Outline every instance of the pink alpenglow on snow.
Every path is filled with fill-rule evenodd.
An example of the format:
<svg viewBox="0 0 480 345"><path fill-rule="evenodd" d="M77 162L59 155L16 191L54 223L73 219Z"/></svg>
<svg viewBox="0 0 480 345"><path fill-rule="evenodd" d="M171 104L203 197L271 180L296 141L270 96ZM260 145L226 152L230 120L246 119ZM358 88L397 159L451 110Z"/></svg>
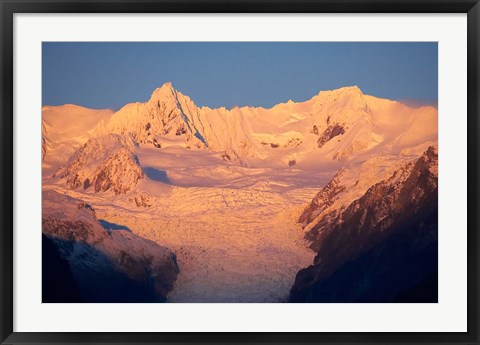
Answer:
<svg viewBox="0 0 480 345"><path fill-rule="evenodd" d="M438 110L430 106L411 107L403 103L364 94L356 85L321 92L304 102L287 101L269 108L253 107L218 108L198 107L193 100L167 83L153 91L147 102L127 104L117 111L89 109L74 105L42 107L43 264L43 302L437 302L437 275L438 151Z"/></svg>

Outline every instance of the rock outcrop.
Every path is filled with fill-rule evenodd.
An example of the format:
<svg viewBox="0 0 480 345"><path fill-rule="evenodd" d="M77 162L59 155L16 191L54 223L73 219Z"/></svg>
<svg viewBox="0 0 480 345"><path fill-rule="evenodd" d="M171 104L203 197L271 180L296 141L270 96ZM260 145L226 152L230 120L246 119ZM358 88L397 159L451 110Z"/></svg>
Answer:
<svg viewBox="0 0 480 345"><path fill-rule="evenodd" d="M319 138L317 142L319 148L323 147L326 143L336 137L345 133L345 129L342 125L336 124L328 126Z"/></svg>
<svg viewBox="0 0 480 345"><path fill-rule="evenodd" d="M420 158L401 167L391 177L371 186L364 195L351 203L348 207L335 210L318 217L313 216L323 212L331 203L339 184L335 179L320 192L316 199L304 213L299 221L312 222L306 236L311 242L311 248L317 252L313 265L298 273L289 299L294 302L437 302L437 271L438 179L438 157L436 148L430 147Z"/></svg>
<svg viewBox="0 0 480 345"><path fill-rule="evenodd" d="M436 138L436 128L437 110L431 107L410 108L400 103L365 95L355 86L341 88L336 90L322 91L305 102L288 102L278 104L269 109L252 107L217 108L199 107L187 96L176 90L171 83L167 83L155 90L147 102L127 104L108 119L98 125L92 133L96 135L112 134L129 135L138 144L163 149L173 145L191 149L204 149L230 157L229 161L246 166L253 166L260 161L274 166L285 165L293 159L299 164L310 159L345 160L357 154L368 151L383 143L396 151L400 149L393 141L409 146L424 145L424 135ZM423 128L428 129L428 133L418 137L417 126L413 126L420 118ZM400 133L405 127L407 133Z"/></svg>
<svg viewBox="0 0 480 345"><path fill-rule="evenodd" d="M64 291L73 291L64 297L65 302L79 299L84 302L161 302L166 300L167 294L173 287L179 271L175 256L170 250L155 243L137 236L124 227L112 226L104 228L96 217L95 211L85 202L51 191L43 191L43 205L42 230L47 242L43 247L46 273L45 277L57 277L54 285L65 284ZM62 302L55 298L49 291L44 291L44 302ZM77 289L70 289L72 281L66 273L71 272ZM79 290L79 296L75 291Z"/></svg>
<svg viewBox="0 0 480 345"><path fill-rule="evenodd" d="M144 176L134 149L134 144L127 136L113 134L103 136L90 138L69 160L66 166L59 168L55 175L66 180L67 185L72 189L82 188L85 190L92 190L98 192L112 191L115 195L124 194L135 187L139 180L143 178Z"/></svg>

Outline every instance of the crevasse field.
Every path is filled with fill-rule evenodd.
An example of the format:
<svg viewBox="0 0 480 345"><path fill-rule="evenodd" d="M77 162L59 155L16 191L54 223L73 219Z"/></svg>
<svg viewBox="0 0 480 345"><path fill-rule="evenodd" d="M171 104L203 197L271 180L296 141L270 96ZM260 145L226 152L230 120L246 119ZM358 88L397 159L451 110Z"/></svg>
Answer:
<svg viewBox="0 0 480 345"><path fill-rule="evenodd" d="M289 101L268 109L247 107L228 109L198 108L195 103L168 83L154 91L148 102L129 104L117 111L93 110L71 105L42 107L42 153L43 189L56 191L86 202L95 210L97 219L112 231L128 231L166 247L175 253L180 271L173 290L168 293L167 302L283 302L287 300L298 271L312 264L316 253L310 249L304 234L310 227L303 228L298 218L320 190L336 176L341 180L342 192L326 203L330 213L342 209L361 196L374 184L388 177L404 164L418 158L427 148L437 143L437 110L430 106L411 108L401 103L365 95L356 86L321 92L308 101L297 103Z"/></svg>

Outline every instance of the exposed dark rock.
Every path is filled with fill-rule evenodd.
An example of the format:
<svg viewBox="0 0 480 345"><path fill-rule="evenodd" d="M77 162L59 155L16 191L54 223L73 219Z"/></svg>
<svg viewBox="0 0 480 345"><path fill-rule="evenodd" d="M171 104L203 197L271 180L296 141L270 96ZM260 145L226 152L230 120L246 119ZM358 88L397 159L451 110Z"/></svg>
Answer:
<svg viewBox="0 0 480 345"><path fill-rule="evenodd" d="M323 147L326 143L335 137L341 135L345 133L345 128L338 124L334 124L336 125L331 125L326 128L325 130L320 136L317 142L319 148Z"/></svg>
<svg viewBox="0 0 480 345"><path fill-rule="evenodd" d="M301 143L302 145L302 140L298 138L293 138L289 140L285 146L288 147L296 147L300 145Z"/></svg>
<svg viewBox="0 0 480 345"><path fill-rule="evenodd" d="M83 302L80 290L75 281L68 262L62 258L55 245L49 237L42 235L42 303L74 303Z"/></svg>
<svg viewBox="0 0 480 345"><path fill-rule="evenodd" d="M52 191L45 191L43 199L42 233L49 238L45 254L54 257L46 267L56 266L55 270L50 269L50 274L55 276L57 272L66 272L65 263L69 266L77 287L80 291L83 302L161 302L166 300L167 293L172 289L179 271L175 255L166 248L135 235L127 228L115 224L97 220L94 210L86 203ZM66 282L59 277L56 281L64 291L62 300L78 300L76 290L69 291L72 282ZM48 243L53 243L60 259L56 257ZM54 291L51 286L48 291ZM59 206L63 211L59 213ZM49 296L48 301L53 300Z"/></svg>
<svg viewBox="0 0 480 345"><path fill-rule="evenodd" d="M139 179L143 178L143 173L134 156L124 150L121 150L116 153L112 154L105 162L98 167L96 172L92 179L92 183L95 187L95 192L98 192L112 190L116 195L120 194L124 194L137 184Z"/></svg>
<svg viewBox="0 0 480 345"><path fill-rule="evenodd" d="M42 147L41 145L42 151L42 162L44 162L47 154L52 148L52 146L50 142L47 138L49 137L49 131L47 128L47 126L43 120L42 122Z"/></svg>
<svg viewBox="0 0 480 345"><path fill-rule="evenodd" d="M159 143L158 142L156 138L155 137L152 141L152 145L153 143L154 147L159 148L161 148L161 144Z"/></svg>
<svg viewBox="0 0 480 345"><path fill-rule="evenodd" d="M85 145L75 152L65 167L61 167L54 175L66 180L67 185L72 189L82 187L86 190L93 186L95 192L99 192L112 191L116 194L120 194L125 193L135 187L139 180L143 178L143 173L136 156L134 152L134 146L127 138L119 135L109 135L96 138L90 138Z"/></svg>
<svg viewBox="0 0 480 345"><path fill-rule="evenodd" d="M311 247L318 253L312 266L300 271L297 275L290 297L291 302L370 302L419 301L419 295L422 302L435 302L437 294L437 284L433 284L437 271L437 233L438 199L437 175L438 157L435 148L430 148L416 162L407 164L390 178L371 187L360 199L356 200L342 212L334 212L323 217L306 235L311 241ZM328 203L328 190L324 194L316 197L317 201L312 203L299 220L308 221L312 219L312 215ZM333 180L331 191L336 190Z"/></svg>
<svg viewBox="0 0 480 345"><path fill-rule="evenodd" d="M336 198L336 196L345 190L345 187L339 184L339 176L343 170L340 170L335 176L314 198L308 207L304 211L300 217L299 221L304 227L310 223L322 212L333 204Z"/></svg>
<svg viewBox="0 0 480 345"><path fill-rule="evenodd" d="M144 192L139 194L138 194L133 197L129 198L129 201L135 203L135 204L137 207L141 207L148 208L153 206L150 195Z"/></svg>
<svg viewBox="0 0 480 345"><path fill-rule="evenodd" d="M187 130L184 125L181 125L176 131L175 135L178 136L182 135L187 133Z"/></svg>
<svg viewBox="0 0 480 345"><path fill-rule="evenodd" d="M45 138L42 138L42 163L45 159L45 158L47 151L47 143Z"/></svg>
<svg viewBox="0 0 480 345"><path fill-rule="evenodd" d="M437 209L428 204L425 208L420 209L418 214L404 223L400 221L392 224L392 228L387 229L390 235L372 240L374 245L351 260L342 264L330 274L326 273L324 279L320 265L316 258L317 263L297 273L296 281L291 293L291 302L337 302L341 303L362 302L406 302L410 303L421 302L425 303L437 302L438 296L437 278L438 272Z"/></svg>

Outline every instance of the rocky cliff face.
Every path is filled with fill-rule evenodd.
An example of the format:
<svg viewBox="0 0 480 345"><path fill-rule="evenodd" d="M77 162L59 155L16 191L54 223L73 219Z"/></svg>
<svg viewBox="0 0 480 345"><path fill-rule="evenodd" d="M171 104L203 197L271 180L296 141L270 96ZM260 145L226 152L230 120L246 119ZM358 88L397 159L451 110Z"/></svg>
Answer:
<svg viewBox="0 0 480 345"><path fill-rule="evenodd" d="M128 104L115 113L108 122L99 126L96 131L100 134L106 134L113 133L130 135L136 143L150 145L161 149L161 138L166 137L177 141L181 141L190 147L203 148L207 147L208 145L201 132L201 124L197 118L198 114L198 109L194 103L186 96L174 89L170 83L166 83L162 87L155 90L148 101L144 103L134 103Z"/></svg>
<svg viewBox="0 0 480 345"><path fill-rule="evenodd" d="M139 180L143 178L143 173L134 150L134 145L128 137L113 134L103 136L90 138L69 160L66 166L59 168L55 175L65 180L67 184L71 189L82 188L85 190L92 190L95 192L112 191L116 194L124 194L135 187Z"/></svg>
<svg viewBox="0 0 480 345"><path fill-rule="evenodd" d="M50 150L51 146L47 138L48 136L47 129L45 124L42 120L42 163L44 162L48 151Z"/></svg>
<svg viewBox="0 0 480 345"><path fill-rule="evenodd" d="M291 302L377 302L412 301L435 302L437 294L437 228L438 206L438 157L436 148L430 147L418 160L405 164L388 178L371 186L364 195L353 201L347 208L338 208L322 214L326 208L330 207L335 194L339 191L339 181L334 180L322 190L302 216L300 221L306 223L312 222L306 235L311 242L311 248L318 252L313 265L298 273L290 295Z"/></svg>
<svg viewBox="0 0 480 345"><path fill-rule="evenodd" d="M74 303L83 302L82 296L68 263L60 254L54 243L49 237L42 235L42 301L50 303Z"/></svg>
<svg viewBox="0 0 480 345"><path fill-rule="evenodd" d="M78 298L85 302L152 302L165 301L167 294L173 287L179 271L174 254L166 248L133 234L128 230L120 230L119 226L104 228L96 217L95 212L88 204L53 191L44 191L43 196L43 204L42 231L48 242L44 247L44 256L48 262L44 262L44 268L48 270L46 277L56 277L56 284L73 285L71 279L64 281L62 277L69 278L63 273L71 272L75 284L80 292L80 296L64 296L66 302ZM46 290L43 302L60 301ZM52 272L56 267L62 268L62 272ZM69 267L64 267L67 262ZM112 227L119 230L111 230Z"/></svg>

